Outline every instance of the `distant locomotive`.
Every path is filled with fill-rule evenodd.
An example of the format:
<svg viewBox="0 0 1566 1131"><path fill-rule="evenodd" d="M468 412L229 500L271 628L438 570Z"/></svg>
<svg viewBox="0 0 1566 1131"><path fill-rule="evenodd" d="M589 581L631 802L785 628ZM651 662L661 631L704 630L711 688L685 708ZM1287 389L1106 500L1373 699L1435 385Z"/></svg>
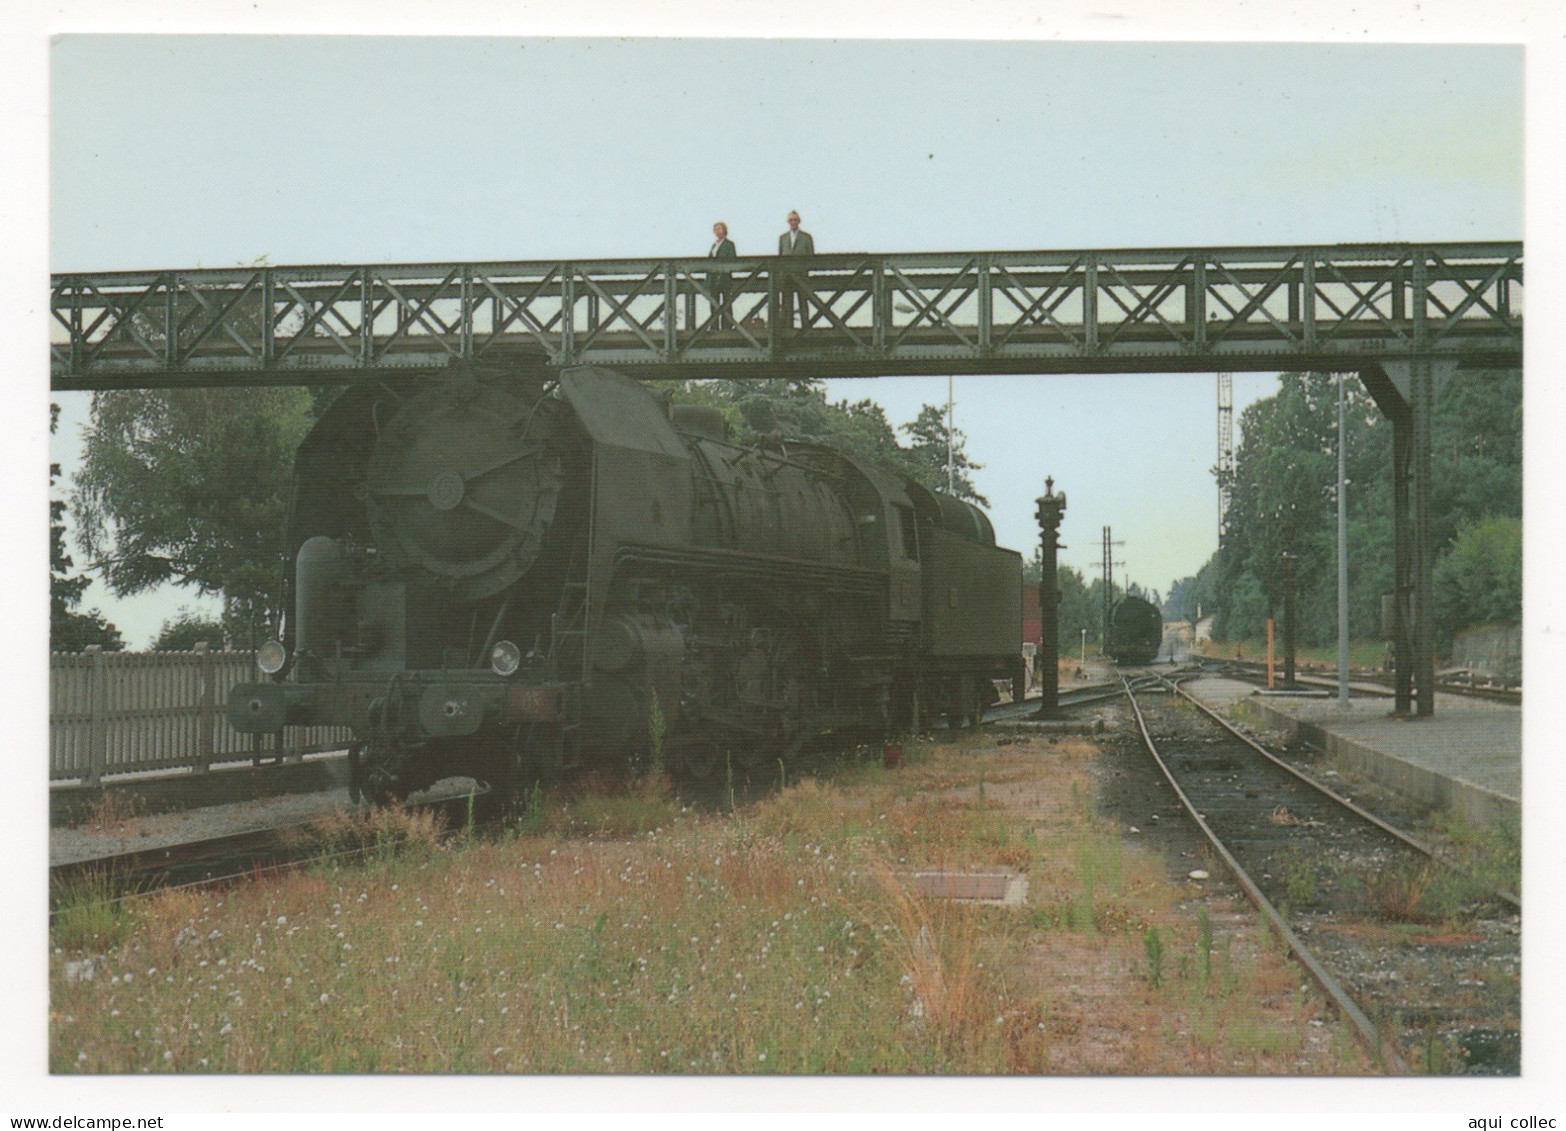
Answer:
<svg viewBox="0 0 1566 1131"><path fill-rule="evenodd" d="M1163 635L1162 615L1157 607L1145 600L1134 596L1119 598L1111 609L1109 639L1106 649L1107 654L1119 664L1148 664L1155 660L1161 648Z"/></svg>
<svg viewBox="0 0 1566 1131"><path fill-rule="evenodd" d="M474 776L506 794L571 769L619 766L658 751L669 769L689 779L777 764L827 733L890 734L914 729L936 714L965 723L995 700L994 679L1021 680L1021 555L999 547L981 510L818 444L779 442L765 449L734 445L717 410L667 403L638 383L602 369L573 368L554 380L480 372L369 381L345 391L308 434L297 455L288 544L295 563L284 639L263 645L257 658L270 680L235 687L227 709L237 730L265 734L287 725L350 725L353 792L379 799L403 796L448 776Z"/></svg>

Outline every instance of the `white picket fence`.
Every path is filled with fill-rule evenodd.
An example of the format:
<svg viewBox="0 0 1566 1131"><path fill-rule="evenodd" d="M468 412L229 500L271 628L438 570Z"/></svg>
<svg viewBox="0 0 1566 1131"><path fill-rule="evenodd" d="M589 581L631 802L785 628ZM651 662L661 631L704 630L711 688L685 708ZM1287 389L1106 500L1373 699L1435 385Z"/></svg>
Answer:
<svg viewBox="0 0 1566 1131"><path fill-rule="evenodd" d="M198 773L225 762L297 761L306 753L346 747L350 734L348 727L285 727L282 737L241 735L228 724L225 711L228 693L235 684L258 678L251 653L197 651L184 653L56 653L51 655L50 706L50 781L80 780L91 785L110 775L184 768Z"/></svg>

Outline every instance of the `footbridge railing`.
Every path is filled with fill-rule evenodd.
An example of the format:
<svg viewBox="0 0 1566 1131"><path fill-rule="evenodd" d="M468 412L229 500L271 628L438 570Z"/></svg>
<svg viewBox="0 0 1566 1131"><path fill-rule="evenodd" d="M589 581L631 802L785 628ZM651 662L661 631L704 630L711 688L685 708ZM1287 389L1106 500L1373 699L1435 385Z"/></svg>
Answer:
<svg viewBox="0 0 1566 1131"><path fill-rule="evenodd" d="M58 390L237 384L329 384L398 369L428 369L465 361L565 366L598 363L649 376L805 374L817 375L1351 369L1368 362L1448 358L1466 365L1519 365L1522 339L1522 245L1518 242L822 255L805 260L753 256L730 261L655 259L232 268L55 275L52 280L51 385Z"/></svg>

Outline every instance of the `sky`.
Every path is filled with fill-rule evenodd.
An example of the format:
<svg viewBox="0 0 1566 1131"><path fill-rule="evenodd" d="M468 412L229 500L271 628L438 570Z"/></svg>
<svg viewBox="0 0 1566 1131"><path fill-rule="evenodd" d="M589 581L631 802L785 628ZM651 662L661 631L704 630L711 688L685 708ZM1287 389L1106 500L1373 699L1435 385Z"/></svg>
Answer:
<svg viewBox="0 0 1566 1131"><path fill-rule="evenodd" d="M1161 0L977 0L957 5L819 0L499 3L495 0L145 0L132 9L106 0L19 0L3 40L7 297L3 350L19 490L0 497L19 567L7 619L31 648L12 685L19 704L43 703L44 464L72 461L86 398L61 394L66 424L49 444L43 291L48 272L275 264L702 255L722 218L744 254L767 252L794 208L822 251L904 251L1516 239L1529 236L1529 299L1541 311L1561 292L1557 249L1566 16L1546 0L1323 0L1169 4ZM955 412L1002 542L1032 553L1034 500L1049 474L1068 495L1063 560L1092 577L1105 524L1132 581L1162 590L1200 567L1215 546L1216 415L1212 374L1168 376L958 378ZM1560 987L1530 981L1529 1080L1385 1092L1228 1081L1218 1093L1200 1081L1064 1081L955 1103L1091 1110L1426 1110L1447 1115L1562 1109L1560 1082L1537 1054L1566 1006ZM1555 384L1529 379L1529 664L1559 661L1556 534L1533 520L1560 478ZM0 1030L0 1057L41 1110L107 1110L160 1099L107 1080L61 1088L42 1076L36 1011ZM261 1110L334 1104L324 1084L229 1081L182 1090L180 1103ZM882 399L894 425L945 399L945 380L834 383L832 397ZM191 596L181 591L122 606L99 590L88 596L140 646ZM716 1104L857 1106L856 1092L762 1083L723 1093ZM1529 360L1559 357L1564 328L1546 317L1529 324ZM1530 797L1558 796L1562 772L1547 758L1529 764ZM880 1102L933 1112L946 1094L906 1084ZM39 806L7 803L6 825L44 842ZM527 1102L584 1104L565 1080L533 1084ZM390 1085L369 1103L431 1103L441 1081L412 1093ZM472 1082L459 1102L513 1106L517 1095ZM1533 750L1556 707L1535 699L1524 729ZM1237 407L1271 390L1271 377L1236 375ZM32 712L19 749L36 751L44 722ZM593 1091L593 1102L616 1107L643 1093ZM15 896L41 906L41 882Z"/></svg>
<svg viewBox="0 0 1566 1131"><path fill-rule="evenodd" d="M725 219L742 255L770 251L794 208L822 251L903 251L1517 239L1522 235L1523 50L1518 46L474 38L78 36L59 37L51 48L50 266L57 271L312 263L635 257L705 254L713 220ZM960 378L954 412L1001 542L1030 555L1038 537L1033 504L1049 475L1068 496L1063 560L1090 577L1098 575L1104 525L1119 543L1117 578L1167 593L1173 580L1196 573L1217 546L1215 377L1206 375ZM179 608L214 609L183 588L122 602L97 585L85 597L141 648ZM879 399L895 426L947 397L943 378L833 381L832 399ZM72 474L88 395L65 396L55 459ZM1271 376L1238 376L1235 409L1274 387Z"/></svg>

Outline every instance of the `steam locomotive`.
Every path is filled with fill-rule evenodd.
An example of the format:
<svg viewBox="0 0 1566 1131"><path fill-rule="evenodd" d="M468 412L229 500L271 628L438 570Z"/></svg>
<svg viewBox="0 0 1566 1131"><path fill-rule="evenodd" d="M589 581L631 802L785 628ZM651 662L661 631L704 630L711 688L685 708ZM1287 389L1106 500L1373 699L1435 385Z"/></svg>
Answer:
<svg viewBox="0 0 1566 1131"><path fill-rule="evenodd" d="M1163 636L1163 623L1161 611L1147 600L1134 596L1125 596L1116 601L1111 610L1109 639L1106 651L1117 663L1135 665L1150 664L1155 660L1161 648Z"/></svg>
<svg viewBox="0 0 1566 1131"><path fill-rule="evenodd" d="M653 757L690 779L787 762L823 736L902 734L943 715L949 723L973 722L996 697L995 679L1021 681L1021 555L996 546L992 526L979 508L819 444L777 441L760 448L731 443L720 411L675 403L616 373L584 366L551 378L477 370L367 382L344 391L298 450L287 543L294 565L285 634L257 653L265 680L236 686L228 702L229 719L240 732L271 733L286 725L350 725L353 795L399 798L449 776L473 776L507 795L573 769L610 768Z"/></svg>

